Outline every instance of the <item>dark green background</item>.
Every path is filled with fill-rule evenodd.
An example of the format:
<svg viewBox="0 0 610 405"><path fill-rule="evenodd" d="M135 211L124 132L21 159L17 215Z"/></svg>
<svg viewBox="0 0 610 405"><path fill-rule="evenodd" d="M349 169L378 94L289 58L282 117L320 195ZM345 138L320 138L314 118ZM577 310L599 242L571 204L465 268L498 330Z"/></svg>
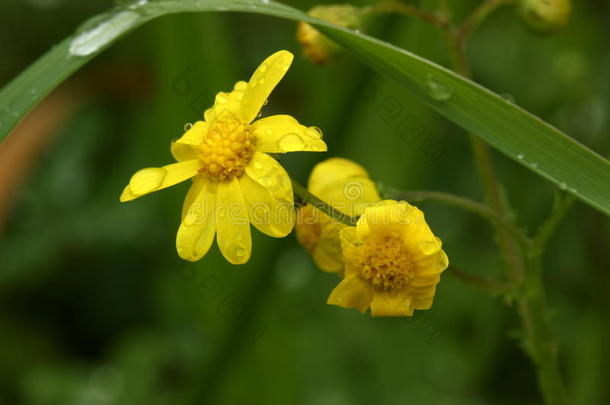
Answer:
<svg viewBox="0 0 610 405"><path fill-rule="evenodd" d="M79 88L79 106L57 130L58 136L37 159L34 172L13 198L11 214L0 232L0 404L292 404L315 405L372 404L540 404L533 367L518 346L519 323L508 300L487 294L446 275L441 280L432 310L421 312L411 319L379 319L324 304L338 278L317 270L293 237L273 239L254 231L252 260L244 266L232 266L223 259L216 246L197 264L182 263L175 251L175 236L186 183L125 205L117 199L132 173L143 167L170 164L169 141L181 135L184 124L198 120L217 92L229 90L235 81L247 78L260 61L278 49L288 49L297 55L292 68L272 96L263 114L287 113L323 130L329 153L291 153L282 157L285 168L304 183L314 163L331 156L347 157L364 165L376 181L404 189L432 189L481 198L465 132L347 56L326 67L314 66L301 56L293 22L255 15L208 14L165 17L138 30L83 69L62 88ZM609 155L610 5L590 0L576 3L572 24L558 36L540 37L527 30L511 8L496 13L473 38L470 55L476 80L553 124L603 155ZM610 286L610 225L605 216L578 202L552 240L543 261L554 325L561 343L561 364L574 404L609 404L610 330L607 293ZM111 1L45 0L4 0L0 8L0 84L5 84L89 16L111 7ZM421 204L434 231L441 237L452 264L485 277L503 276L489 226L472 215L435 204ZM521 225L533 231L549 212L555 188L497 153L493 156ZM432 28L404 18L383 18L370 28L373 34L444 65L448 63L443 38ZM454 13L463 17L478 1L462 1ZM311 1L292 1L292 5L305 10L315 4ZM434 7L435 0L422 2L422 7Z"/></svg>

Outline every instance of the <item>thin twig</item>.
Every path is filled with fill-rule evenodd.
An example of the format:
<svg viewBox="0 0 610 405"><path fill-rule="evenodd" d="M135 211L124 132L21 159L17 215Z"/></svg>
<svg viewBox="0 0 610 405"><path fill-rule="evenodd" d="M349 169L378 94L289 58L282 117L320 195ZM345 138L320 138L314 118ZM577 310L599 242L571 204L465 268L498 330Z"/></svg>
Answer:
<svg viewBox="0 0 610 405"><path fill-rule="evenodd" d="M510 291L512 287L509 283L505 282L500 282L482 277L462 270L452 265L447 270L449 274L462 281L477 287L488 291L494 293L505 293Z"/></svg>
<svg viewBox="0 0 610 405"><path fill-rule="evenodd" d="M434 25L444 31L448 31L451 27L448 20L442 16L430 12L413 5L407 4L397 1L386 1L375 4L362 8L362 13L371 15L378 14L400 14L411 17L415 17L427 23Z"/></svg>

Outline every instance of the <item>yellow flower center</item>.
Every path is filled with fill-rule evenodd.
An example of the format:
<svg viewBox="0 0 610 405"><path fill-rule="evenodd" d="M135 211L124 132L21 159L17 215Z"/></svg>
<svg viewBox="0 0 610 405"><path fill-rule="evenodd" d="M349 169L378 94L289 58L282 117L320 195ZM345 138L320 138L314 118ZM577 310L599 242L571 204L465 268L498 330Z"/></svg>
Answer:
<svg viewBox="0 0 610 405"><path fill-rule="evenodd" d="M207 133L200 147L200 159L202 163L200 174L212 181L217 182L227 181L235 177L240 177L243 173L246 166L251 160L255 150L256 139L252 133L250 126L232 119L218 119L211 124Z"/></svg>
<svg viewBox="0 0 610 405"><path fill-rule="evenodd" d="M379 290L389 291L402 289L414 276L415 270L415 266L408 253L404 249L404 244L399 235L371 235L360 248L360 253L357 265L358 271L358 275L361 279Z"/></svg>

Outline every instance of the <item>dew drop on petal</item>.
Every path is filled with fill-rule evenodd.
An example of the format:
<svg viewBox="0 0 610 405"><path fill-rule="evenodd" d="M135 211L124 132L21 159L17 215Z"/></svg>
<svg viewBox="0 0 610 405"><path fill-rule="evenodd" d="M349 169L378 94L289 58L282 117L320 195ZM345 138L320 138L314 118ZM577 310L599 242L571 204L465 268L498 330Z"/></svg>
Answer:
<svg viewBox="0 0 610 405"><path fill-rule="evenodd" d="M312 137L317 137L321 138L323 137L322 132L318 127L315 127L311 126L313 127L309 127L305 130L305 134Z"/></svg>
<svg viewBox="0 0 610 405"><path fill-rule="evenodd" d="M242 91L246 89L247 87L247 83L244 81L240 81L235 84L234 89L238 91Z"/></svg>
<svg viewBox="0 0 610 405"><path fill-rule="evenodd" d="M430 255L434 253L439 250L440 247L439 244L433 241L423 241L418 244L418 246L422 253L426 255Z"/></svg>
<svg viewBox="0 0 610 405"><path fill-rule="evenodd" d="M184 127L184 131L188 131L192 128L193 124L191 123L186 123Z"/></svg>
<svg viewBox="0 0 610 405"><path fill-rule="evenodd" d="M262 178L261 176L260 183L265 187L269 187L271 184L271 178L270 180L269 176L263 176Z"/></svg>
<svg viewBox="0 0 610 405"><path fill-rule="evenodd" d="M260 66L258 70L260 71L258 72L265 73L267 70L267 66L263 64L263 65Z"/></svg>
<svg viewBox="0 0 610 405"><path fill-rule="evenodd" d="M289 152L302 150L305 144L303 138L299 135L295 133L289 133L279 138L278 145L279 149L283 152Z"/></svg>

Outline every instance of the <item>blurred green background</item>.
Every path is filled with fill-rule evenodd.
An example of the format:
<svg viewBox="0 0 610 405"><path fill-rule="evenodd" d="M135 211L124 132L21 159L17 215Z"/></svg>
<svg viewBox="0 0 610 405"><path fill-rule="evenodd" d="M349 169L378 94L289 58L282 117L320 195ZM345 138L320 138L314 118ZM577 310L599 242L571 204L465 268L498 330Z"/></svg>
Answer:
<svg viewBox="0 0 610 405"><path fill-rule="evenodd" d="M218 91L227 91L238 79L247 79L259 62L276 50L287 49L298 55L292 68L273 94L263 114L288 113L323 130L329 153L290 153L281 162L303 183L316 162L335 155L363 163L375 180L407 190L432 189L481 198L467 138L463 131L348 56L325 67L315 66L301 56L293 22L258 15L210 14L168 16L131 34L57 89L18 131L22 143L9 139L0 151L0 325L0 404L292 404L315 405L374 404L540 404L534 368L518 346L519 321L509 303L445 275L438 287L434 307L409 319L378 319L324 304L338 278L318 270L294 238L271 239L253 230L253 256L248 264L238 267L226 263L215 246L198 264L182 263L175 251L175 236L187 183L125 205L117 199L132 173L143 167L170 164L169 142L182 134L184 125L199 119ZM543 38L528 31L512 9L504 9L491 17L474 37L469 52L477 81L521 105L605 156L610 153L610 48L610 4L597 0L576 1L571 25L557 36ZM543 261L554 326L561 344L561 364L574 404L610 404L610 321L608 292L610 288L610 226L607 217L578 202L553 238ZM114 5L110 0L3 0L0 9L0 85L5 84L89 17ZM485 277L503 277L489 225L469 214L427 202L421 206L454 265ZM549 212L555 188L518 165L494 152L497 168L522 226L534 230ZM443 39L435 30L415 20L389 17L377 20L370 33L447 66L448 62ZM470 0L452 6L456 16L463 16L479 2ZM290 5L306 10L316 2L290 1ZM421 1L422 7L433 8L437 0Z"/></svg>

